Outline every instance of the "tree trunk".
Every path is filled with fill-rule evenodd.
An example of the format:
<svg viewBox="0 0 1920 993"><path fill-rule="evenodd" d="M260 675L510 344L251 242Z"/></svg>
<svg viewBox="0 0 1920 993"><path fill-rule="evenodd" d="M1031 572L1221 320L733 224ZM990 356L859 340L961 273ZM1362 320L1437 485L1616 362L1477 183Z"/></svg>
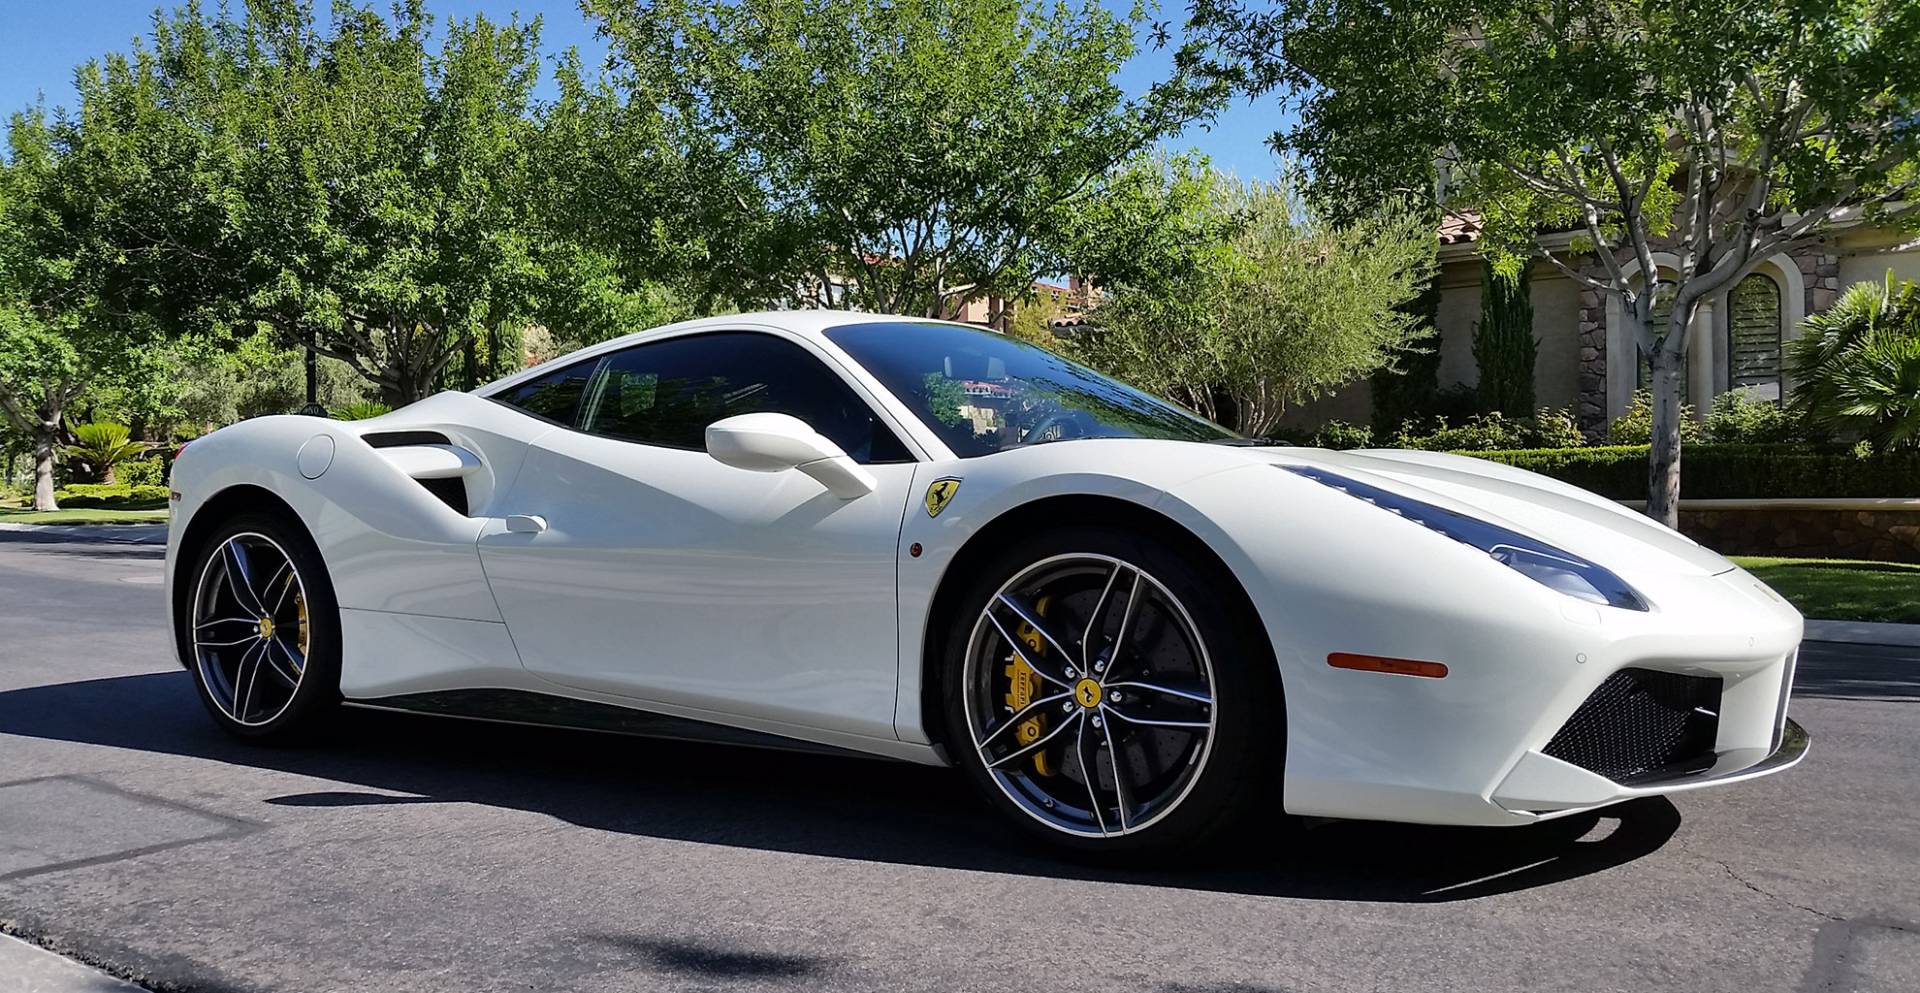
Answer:
<svg viewBox="0 0 1920 993"><path fill-rule="evenodd" d="M54 481L55 439L59 421L42 421L37 424L32 438L35 464L34 510L47 511L59 509L55 497Z"/></svg>
<svg viewBox="0 0 1920 993"><path fill-rule="evenodd" d="M1653 401L1647 515L1677 530L1681 474L1681 451L1680 422L1682 415L1682 374L1684 355L1664 347L1656 347L1650 361Z"/></svg>

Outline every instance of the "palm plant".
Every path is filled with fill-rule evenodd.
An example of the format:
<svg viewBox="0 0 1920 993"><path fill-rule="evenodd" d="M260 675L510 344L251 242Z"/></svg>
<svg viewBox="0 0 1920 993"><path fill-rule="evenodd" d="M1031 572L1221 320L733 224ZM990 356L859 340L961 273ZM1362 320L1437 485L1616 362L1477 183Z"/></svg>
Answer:
<svg viewBox="0 0 1920 993"><path fill-rule="evenodd" d="M360 401L333 408L329 415L338 420L357 420L368 419L390 413L392 408L386 404L375 401Z"/></svg>
<svg viewBox="0 0 1920 993"><path fill-rule="evenodd" d="M68 425L74 441L64 447L66 454L83 462L92 469L99 483L114 483L114 467L146 454L148 447L145 443L132 440L128 426L110 422L95 422L81 425Z"/></svg>
<svg viewBox="0 0 1920 993"><path fill-rule="evenodd" d="M1792 409L1820 426L1864 437L1880 449L1920 447L1920 288L1910 283L1895 285L1890 275L1881 283L1864 282L1850 287L1833 307L1804 321L1801 336L1786 346L1787 367L1793 379Z"/></svg>

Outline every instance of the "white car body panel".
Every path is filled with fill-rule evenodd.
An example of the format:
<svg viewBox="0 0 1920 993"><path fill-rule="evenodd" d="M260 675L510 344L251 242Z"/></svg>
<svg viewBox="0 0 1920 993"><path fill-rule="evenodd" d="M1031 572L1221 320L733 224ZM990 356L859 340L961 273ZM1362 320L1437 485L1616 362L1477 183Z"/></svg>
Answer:
<svg viewBox="0 0 1920 993"><path fill-rule="evenodd" d="M915 462L867 465L875 492L843 500L798 471L758 472L724 466L704 453L635 444L573 432L484 398L554 366L542 365L473 394L445 393L376 419L347 423L295 416L244 421L193 443L179 462L167 571L171 604L181 540L206 502L235 486L263 487L293 508L323 554L343 610L342 692L352 703L449 690L515 690L610 704L913 761L943 761L922 703L930 608L966 542L1006 514L1049 498L1108 498L1164 516L1205 543L1239 582L1267 632L1286 697L1285 805L1291 813L1435 823L1512 824L1769 772L1802 619L1753 577L1676 533L1590 493L1513 468L1442 453L1317 451L1129 439L1079 440L958 459L914 413L822 333L833 326L880 318L831 311L713 318L630 336L557 360L565 363L680 334L745 328L796 341L843 377L903 439ZM1542 752L1547 742L1608 675L1629 666L1723 679L1715 767L1683 781L1624 786ZM1646 612L1594 605L1556 592L1466 545L1281 467L1307 464L1531 536L1605 566L1653 604ZM1333 652L1444 662L1445 679L1330 667ZM961 480L953 500L935 517L920 502L940 478ZM434 479L465 487L465 516L423 487ZM362 436L433 431L448 444L402 436L372 448ZM509 514L544 518L546 530L509 532Z"/></svg>

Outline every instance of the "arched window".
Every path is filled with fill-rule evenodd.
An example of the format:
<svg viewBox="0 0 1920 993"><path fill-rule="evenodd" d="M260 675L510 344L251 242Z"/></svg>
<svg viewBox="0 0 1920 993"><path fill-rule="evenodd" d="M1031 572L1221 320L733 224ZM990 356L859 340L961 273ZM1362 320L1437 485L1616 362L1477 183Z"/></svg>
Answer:
<svg viewBox="0 0 1920 993"><path fill-rule="evenodd" d="M1779 285L1766 275L1755 273L1743 278L1728 295L1728 381L1730 389L1747 388L1757 397L1777 401L1781 398L1782 333L1781 312L1782 303Z"/></svg>
<svg viewBox="0 0 1920 993"><path fill-rule="evenodd" d="M1650 326L1656 338L1667 333L1673 307L1674 284L1663 280L1654 287L1656 293L1650 317ZM1650 358L1647 353L1636 348L1637 364L1635 388L1648 391L1651 387L1651 371ZM1679 390L1684 402L1690 397L1689 376L1690 369L1688 364L1682 364Z"/></svg>

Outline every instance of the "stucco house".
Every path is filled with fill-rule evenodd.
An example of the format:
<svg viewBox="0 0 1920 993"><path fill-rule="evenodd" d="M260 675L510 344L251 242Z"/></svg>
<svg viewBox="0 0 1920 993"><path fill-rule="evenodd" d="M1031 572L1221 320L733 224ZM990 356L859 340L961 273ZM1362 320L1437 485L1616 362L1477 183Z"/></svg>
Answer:
<svg viewBox="0 0 1920 993"><path fill-rule="evenodd" d="M1687 391L1698 416L1704 417L1716 396L1734 389L1747 389L1757 396L1778 399L1790 386L1781 369L1781 343L1796 336L1803 317L1830 308L1843 288L1859 281L1883 279L1890 270L1896 279L1920 281L1920 240L1913 233L1876 227L1845 213L1761 262L1757 270L1717 298L1705 302L1694 320L1688 351ZM1536 339L1535 392L1539 406L1572 407L1583 430L1596 434L1625 410L1644 376L1631 335L1609 295L1581 286L1542 260L1529 273ZM1480 314L1483 266L1477 251L1478 230L1470 218L1450 218L1439 230L1439 386L1477 383L1478 373L1472 353L1472 336ZM1288 414L1289 427L1309 429L1333 419L1366 424L1372 416L1369 384L1362 381ZM1564 249L1574 234L1546 237L1548 248ZM1655 252L1656 266L1678 265L1672 253ZM1587 257L1584 268L1600 274L1600 259ZM1622 266L1637 275L1638 263L1627 256Z"/></svg>

